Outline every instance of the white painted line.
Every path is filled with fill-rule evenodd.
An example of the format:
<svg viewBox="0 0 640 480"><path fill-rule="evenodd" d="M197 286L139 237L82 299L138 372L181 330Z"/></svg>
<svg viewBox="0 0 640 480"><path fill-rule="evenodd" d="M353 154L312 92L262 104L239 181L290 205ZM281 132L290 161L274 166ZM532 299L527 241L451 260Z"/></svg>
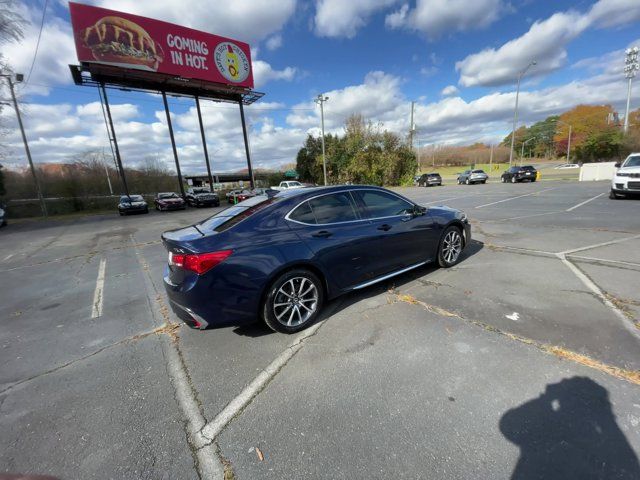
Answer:
<svg viewBox="0 0 640 480"><path fill-rule="evenodd" d="M576 266L567 259L564 254L557 254L558 258L574 273L577 278L581 280L583 284L597 296L606 306L610 308L613 312L622 322L622 324L631 334L640 339L640 330L632 324L629 318L609 300L595 283Z"/></svg>
<svg viewBox="0 0 640 480"><path fill-rule="evenodd" d="M562 213L558 211L552 211L554 212L549 212L534 214L525 215L507 218L506 219L496 220L499 222L515 220L540 216L542 216L560 213Z"/></svg>
<svg viewBox="0 0 640 480"><path fill-rule="evenodd" d="M566 255L578 252L597 248L601 247L620 243L635 239L640 238L640 235L633 235L635 236L627 237L623 238L601 243L564 251L558 254Z"/></svg>
<svg viewBox="0 0 640 480"><path fill-rule="evenodd" d="M460 196L442 199L429 202L422 204L425 205L434 204L439 202L443 202L465 198L481 196L480 194L469 194L461 196Z"/></svg>
<svg viewBox="0 0 640 480"><path fill-rule="evenodd" d="M576 255L569 255L572 259L592 261L597 262L615 264L635 267L640 267L640 263L621 261L592 257Z"/></svg>
<svg viewBox="0 0 640 480"><path fill-rule="evenodd" d="M603 192L598 195L574 206L566 210L566 212L570 212L596 199L601 197L607 193L605 192Z"/></svg>
<svg viewBox="0 0 640 480"><path fill-rule="evenodd" d="M318 329L322 326L323 322L319 322L306 330L290 345L277 357L246 387L210 422L203 428L201 432L203 436L211 440L215 440L216 438L230 421L252 401L252 400L303 346L304 340L316 333Z"/></svg>
<svg viewBox="0 0 640 480"><path fill-rule="evenodd" d="M558 187L553 187L555 188L550 188L517 196L504 199L475 207L477 209L498 204L516 199L535 195L557 188Z"/></svg>
<svg viewBox="0 0 640 480"><path fill-rule="evenodd" d="M10 259L14 254L10 254L6 256L3 260L4 261L6 261Z"/></svg>
<svg viewBox="0 0 640 480"><path fill-rule="evenodd" d="M91 318L97 318L102 315L103 307L103 301L104 297L103 295L105 276L106 259L102 258L100 261L97 280L93 299L92 313Z"/></svg>

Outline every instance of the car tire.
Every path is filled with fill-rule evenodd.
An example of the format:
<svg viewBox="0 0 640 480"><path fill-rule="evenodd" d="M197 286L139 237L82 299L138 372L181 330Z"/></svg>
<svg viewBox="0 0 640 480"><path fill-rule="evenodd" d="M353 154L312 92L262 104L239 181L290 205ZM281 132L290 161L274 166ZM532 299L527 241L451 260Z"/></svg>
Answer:
<svg viewBox="0 0 640 480"><path fill-rule="evenodd" d="M516 177L511 177L511 183L515 184L517 182Z"/></svg>
<svg viewBox="0 0 640 480"><path fill-rule="evenodd" d="M465 182L466 185L470 185L471 183L469 179L467 178Z"/></svg>
<svg viewBox="0 0 640 480"><path fill-rule="evenodd" d="M618 200L619 199L625 198L625 196L623 195L617 194L612 190L611 189L609 196L610 199Z"/></svg>
<svg viewBox="0 0 640 480"><path fill-rule="evenodd" d="M123 213L125 212L120 211L119 210L119 215L122 216L126 215Z"/></svg>
<svg viewBox="0 0 640 480"><path fill-rule="evenodd" d="M262 317L268 327L275 331L283 333L294 333L304 329L314 323L322 307L324 300L324 290L321 280L311 271L304 269L293 269L282 274L273 282L267 291L262 307ZM307 308L311 307L311 312L303 310L300 306L305 304ZM292 325L287 325L290 319Z"/></svg>
<svg viewBox="0 0 640 480"><path fill-rule="evenodd" d="M143 213L148 214L149 212L148 206L143 212Z"/></svg>
<svg viewBox="0 0 640 480"><path fill-rule="evenodd" d="M457 226L449 226L443 234L438 249L438 263L440 267L447 268L454 266L460 259L464 245L464 240L462 232Z"/></svg>
<svg viewBox="0 0 640 480"><path fill-rule="evenodd" d="M486 180L485 180L481 182L482 184L486 184Z"/></svg>
<svg viewBox="0 0 640 480"><path fill-rule="evenodd" d="M506 177L502 176L501 178L501 182L504 183L506 183Z"/></svg>

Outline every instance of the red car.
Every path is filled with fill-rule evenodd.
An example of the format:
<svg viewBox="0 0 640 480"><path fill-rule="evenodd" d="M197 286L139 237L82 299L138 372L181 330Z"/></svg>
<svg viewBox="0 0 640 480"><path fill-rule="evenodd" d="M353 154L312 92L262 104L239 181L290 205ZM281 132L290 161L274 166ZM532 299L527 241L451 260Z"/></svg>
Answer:
<svg viewBox="0 0 640 480"><path fill-rule="evenodd" d="M249 190L235 190L228 193L227 195L228 203L235 204L245 200L252 197L256 196L256 194Z"/></svg>
<svg viewBox="0 0 640 480"><path fill-rule="evenodd" d="M156 210L163 211L185 209L186 205L185 201L177 194L174 192L165 192L163 193L158 193L155 198L154 202Z"/></svg>

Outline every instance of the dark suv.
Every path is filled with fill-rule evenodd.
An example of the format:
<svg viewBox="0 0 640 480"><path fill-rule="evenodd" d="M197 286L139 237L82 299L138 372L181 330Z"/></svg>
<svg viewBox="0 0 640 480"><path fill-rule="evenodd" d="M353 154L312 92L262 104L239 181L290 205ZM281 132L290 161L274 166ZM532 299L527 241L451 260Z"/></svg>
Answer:
<svg viewBox="0 0 640 480"><path fill-rule="evenodd" d="M509 182L513 183L527 181L535 182L537 177L537 170L532 166L515 166L510 168L502 174L501 179L502 183L506 183Z"/></svg>
<svg viewBox="0 0 640 480"><path fill-rule="evenodd" d="M439 173L429 173L421 175L418 180L418 186L428 187L433 185L440 186L442 185L442 179Z"/></svg>
<svg viewBox="0 0 640 480"><path fill-rule="evenodd" d="M199 188L192 188L188 189L186 196L186 200L189 205L194 207L207 206L213 206L218 207L220 204L220 202L217 194L211 192L206 188L201 187Z"/></svg>

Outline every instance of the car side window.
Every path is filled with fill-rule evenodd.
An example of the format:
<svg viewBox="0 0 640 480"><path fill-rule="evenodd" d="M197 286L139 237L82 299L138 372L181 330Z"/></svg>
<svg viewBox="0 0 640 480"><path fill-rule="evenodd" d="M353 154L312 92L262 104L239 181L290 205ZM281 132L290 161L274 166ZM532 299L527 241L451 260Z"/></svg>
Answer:
<svg viewBox="0 0 640 480"><path fill-rule="evenodd" d="M363 190L354 192L361 200L365 207L368 214L368 218L378 218L394 216L405 215L413 211L414 205L394 195L389 194L385 192L370 190Z"/></svg>
<svg viewBox="0 0 640 480"><path fill-rule="evenodd" d="M323 224L345 222L357 220L358 218L352 199L348 192L342 192L333 194L325 195L309 200L309 204L313 212L317 224Z"/></svg>
<svg viewBox="0 0 640 480"><path fill-rule="evenodd" d="M289 219L296 221L309 224L316 224L316 220L308 200L294 209L289 215Z"/></svg>

